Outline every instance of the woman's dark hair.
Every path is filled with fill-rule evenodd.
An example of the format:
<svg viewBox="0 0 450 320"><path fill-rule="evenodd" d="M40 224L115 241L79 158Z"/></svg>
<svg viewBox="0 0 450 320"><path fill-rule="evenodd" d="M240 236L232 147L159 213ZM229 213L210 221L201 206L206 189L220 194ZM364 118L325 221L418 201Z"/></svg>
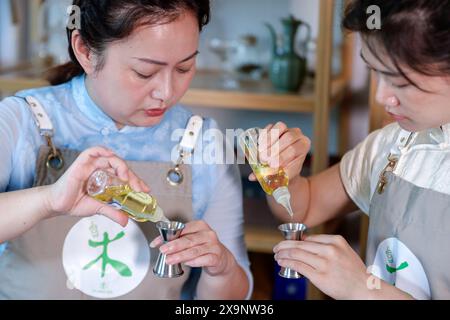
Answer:
<svg viewBox="0 0 450 320"><path fill-rule="evenodd" d="M87 47L100 58L97 65L97 69L101 69L103 65L102 54L106 48L107 44L126 38L138 27L145 25L156 25L168 23L175 20L186 11L191 11L198 18L199 31L209 22L210 14L210 4L209 0L74 0L72 4L80 9L80 20L79 31L82 39ZM67 33L69 45L69 53L71 61L65 64L52 69L47 74L47 80L53 85L61 84L84 72L74 53L71 43L71 39L74 28L67 27Z"/></svg>
<svg viewBox="0 0 450 320"><path fill-rule="evenodd" d="M450 75L450 0L353 0L346 9L343 25L347 30L360 33L372 54L383 64L382 54L386 54L392 61L398 72L410 83L420 89L405 73L404 66L426 76L445 76ZM367 9L374 5L379 7L381 15L381 29L370 29L367 23L371 14Z"/></svg>

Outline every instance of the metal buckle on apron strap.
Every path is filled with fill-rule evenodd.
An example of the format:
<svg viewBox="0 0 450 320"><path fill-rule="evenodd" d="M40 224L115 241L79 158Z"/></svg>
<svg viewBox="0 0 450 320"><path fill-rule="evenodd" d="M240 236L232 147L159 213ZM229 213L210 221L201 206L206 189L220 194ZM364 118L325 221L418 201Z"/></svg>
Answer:
<svg viewBox="0 0 450 320"><path fill-rule="evenodd" d="M174 167L168 171L166 178L170 185L175 186L182 184L184 177L182 171L180 167L188 158L192 156L197 141L203 124L203 119L199 116L192 116L189 121L182 139L178 147L179 152L179 156L176 162Z"/></svg>
<svg viewBox="0 0 450 320"><path fill-rule="evenodd" d="M174 167L168 171L167 176L166 178L170 185L174 186L178 186L179 185L183 182L184 178L183 174L180 168L181 165L183 164L184 154L181 150L177 161Z"/></svg>
<svg viewBox="0 0 450 320"><path fill-rule="evenodd" d="M388 159L388 163L381 173L379 179L379 181L377 187L377 191L380 195L381 194L383 193L388 182L386 175L387 172L393 172L398 162L398 156L390 154L389 153Z"/></svg>
<svg viewBox="0 0 450 320"><path fill-rule="evenodd" d="M45 137L47 141L47 143L50 149L50 151L47 157L46 166L49 168L56 170L61 170L64 166L64 160L60 151L55 147L51 138L51 136L47 135Z"/></svg>
<svg viewBox="0 0 450 320"><path fill-rule="evenodd" d="M60 151L54 146L52 139L54 132L53 126L45 110L42 106L38 100L31 96L27 96L25 99L29 106L34 118L36 124L39 130L41 136L45 137L47 144L50 149L50 151L47 157L46 166L49 168L56 170L61 170L64 165L64 161Z"/></svg>
<svg viewBox="0 0 450 320"><path fill-rule="evenodd" d="M404 130L403 129L398 138L396 143L391 150L387 158L388 163L380 174L379 179L377 186L377 190L378 194L382 194L384 192L388 182L386 175L389 172L394 172L400 157L399 154L404 151L398 152L399 150L403 150L409 146L413 139L416 135L415 133L411 133Z"/></svg>

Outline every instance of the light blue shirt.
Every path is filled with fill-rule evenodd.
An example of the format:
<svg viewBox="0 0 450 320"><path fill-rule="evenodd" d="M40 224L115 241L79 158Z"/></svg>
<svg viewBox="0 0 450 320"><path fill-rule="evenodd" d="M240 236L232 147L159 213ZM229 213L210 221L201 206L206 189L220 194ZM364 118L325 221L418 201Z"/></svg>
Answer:
<svg viewBox="0 0 450 320"><path fill-rule="evenodd" d="M123 159L134 161L159 161L170 162L172 149L180 142L170 138L176 129L184 129L192 113L183 107L177 105L168 110L161 122L154 127L136 127L126 126L119 130L112 119L99 108L90 97L85 86L85 76L79 76L61 85L17 92L16 97L9 97L0 102L0 136L2 137L0 167L0 192L4 192L30 188L35 177L36 161L39 148L45 141L39 132L28 106L22 97L33 96L41 103L49 116L55 131L53 142L59 148L66 148L81 151L94 146L103 146L110 149ZM220 240L233 254L239 264L243 267L252 283L248 257L244 241L242 195L240 176L236 165L214 165L202 163L192 165L193 185L193 208L196 219L203 219L215 230ZM210 151L208 139L199 139L195 151L195 156L207 158ZM205 118L203 131L213 128L218 128L214 120Z"/></svg>

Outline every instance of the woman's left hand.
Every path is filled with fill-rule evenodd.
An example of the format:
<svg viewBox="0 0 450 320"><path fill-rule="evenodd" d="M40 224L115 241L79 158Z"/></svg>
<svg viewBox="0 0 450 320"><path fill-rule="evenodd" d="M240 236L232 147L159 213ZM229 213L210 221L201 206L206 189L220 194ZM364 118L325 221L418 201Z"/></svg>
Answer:
<svg viewBox="0 0 450 320"><path fill-rule="evenodd" d="M167 255L166 262L172 264L182 263L191 267L203 267L203 270L210 275L214 276L226 273L232 268L234 262L234 258L230 251L219 241L216 233L210 228L208 224L203 221L194 221L186 224L179 238L163 245L162 237L157 237L150 245L152 248L160 246L160 251Z"/></svg>
<svg viewBox="0 0 450 320"><path fill-rule="evenodd" d="M128 216L123 212L106 204L96 200L87 195L85 187L90 176L96 169L102 169L114 172L122 180L128 182L131 187L137 191L147 192L151 189L133 173L128 167L125 161L118 157L110 150L103 147L93 147L82 152L62 176L53 184L48 187L47 198L47 210L50 214L49 217L64 214L81 217L91 216L95 214L101 214L124 226L128 223Z"/></svg>
<svg viewBox="0 0 450 320"><path fill-rule="evenodd" d="M275 259L281 267L288 267L298 272L308 278L316 287L329 296L336 299L362 299L368 291L367 282L369 276L366 272L366 266L357 254L342 236L330 235L312 235L304 238L304 241L283 241L274 247Z"/></svg>

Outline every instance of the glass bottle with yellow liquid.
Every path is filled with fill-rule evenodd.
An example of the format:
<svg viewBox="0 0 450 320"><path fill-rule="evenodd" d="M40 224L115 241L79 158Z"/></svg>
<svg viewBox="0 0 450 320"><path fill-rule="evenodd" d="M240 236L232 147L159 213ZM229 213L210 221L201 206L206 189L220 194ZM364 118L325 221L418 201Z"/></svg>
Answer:
<svg viewBox="0 0 450 320"><path fill-rule="evenodd" d="M87 193L95 199L113 206L123 211L131 218L138 222L145 222L150 221L155 222L168 220L164 215L163 211L158 205L156 199L147 193L134 191L129 185L128 183L121 180L116 176L105 170L96 170L89 178L87 184Z"/></svg>
<svg viewBox="0 0 450 320"><path fill-rule="evenodd" d="M288 189L289 180L287 175L283 168L273 168L268 165L260 161L259 150L259 140L261 129L259 128L252 128L247 130L239 136L238 141L256 177L264 191L269 195L273 196L276 201L284 207L292 218L293 216L293 211L291 207L290 200L291 195Z"/></svg>

